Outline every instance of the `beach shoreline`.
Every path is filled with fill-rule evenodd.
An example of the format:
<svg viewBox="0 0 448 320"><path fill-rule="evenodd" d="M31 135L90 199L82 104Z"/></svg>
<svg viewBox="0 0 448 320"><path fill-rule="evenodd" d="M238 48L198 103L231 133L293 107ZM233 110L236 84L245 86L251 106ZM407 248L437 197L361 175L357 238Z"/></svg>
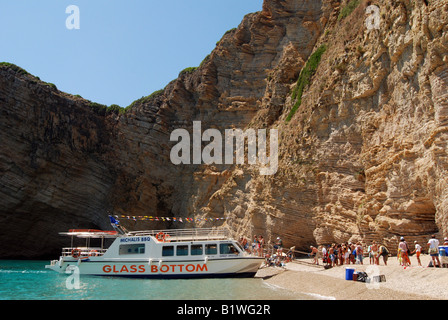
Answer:
<svg viewBox="0 0 448 320"><path fill-rule="evenodd" d="M283 267L264 267L259 270L256 277L261 278L267 283L300 295L309 295L310 299L335 300L448 300L448 268L439 268L427 267L431 259L430 255L421 255L422 266L418 266L416 256L411 256L411 267L400 266L396 257L389 257L387 267L382 261L378 266L370 264L368 258L364 260L364 265L357 264L343 265L325 269L321 261L319 266L311 264L312 259L297 259L288 263ZM345 280L346 268L352 268L356 272L365 272L370 276L385 275L385 282L366 283L357 281Z"/></svg>

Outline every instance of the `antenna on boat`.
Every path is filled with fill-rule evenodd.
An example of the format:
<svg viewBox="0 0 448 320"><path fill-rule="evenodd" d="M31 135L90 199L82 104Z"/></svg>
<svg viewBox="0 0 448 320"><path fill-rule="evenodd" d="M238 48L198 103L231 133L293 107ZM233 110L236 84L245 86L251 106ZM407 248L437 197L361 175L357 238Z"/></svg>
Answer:
<svg viewBox="0 0 448 320"><path fill-rule="evenodd" d="M126 229L125 231L124 227L120 226L119 221L113 217L114 216L109 215L110 221L113 228L115 230L120 234L126 234Z"/></svg>

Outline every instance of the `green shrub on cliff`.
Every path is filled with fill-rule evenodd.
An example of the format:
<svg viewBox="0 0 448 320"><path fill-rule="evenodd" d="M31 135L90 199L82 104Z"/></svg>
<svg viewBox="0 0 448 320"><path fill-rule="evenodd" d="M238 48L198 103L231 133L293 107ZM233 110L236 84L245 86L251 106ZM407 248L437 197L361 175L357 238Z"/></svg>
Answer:
<svg viewBox="0 0 448 320"><path fill-rule="evenodd" d="M326 46L327 45L323 44L310 56L306 64L301 71L295 87L292 93L292 99L296 101L293 107L287 117L285 121L290 121L295 113L298 109L301 104L302 95L306 87L310 84L311 78L314 74L317 69L319 63L323 54L326 50Z"/></svg>
<svg viewBox="0 0 448 320"><path fill-rule="evenodd" d="M35 79L40 80L40 78L29 73L29 72L22 68L12 63L6 62L0 62L0 67L6 67L12 70L18 74L23 75L28 75L35 78ZM58 90L57 86L53 83L41 81L40 83L42 83L56 90ZM34 83L36 83L35 80Z"/></svg>
<svg viewBox="0 0 448 320"><path fill-rule="evenodd" d="M129 105L129 106L125 108L126 110L131 108L137 105L146 103L155 98L158 96L162 95L164 93L164 89L159 89L161 90L157 90L150 94L151 95L141 97L141 98L136 100Z"/></svg>
<svg viewBox="0 0 448 320"><path fill-rule="evenodd" d="M100 115L104 115L106 114L107 106L99 103L94 102L90 102L89 105L90 108L96 113Z"/></svg>
<svg viewBox="0 0 448 320"><path fill-rule="evenodd" d="M357 8L361 1L359 0L351 0L340 12L338 19L339 20L343 19L348 16Z"/></svg>
<svg viewBox="0 0 448 320"><path fill-rule="evenodd" d="M236 31L237 30L236 26L235 28L232 28L226 31L223 35L220 40L216 42L216 46L220 45L219 44L225 36Z"/></svg>
<svg viewBox="0 0 448 320"><path fill-rule="evenodd" d="M47 85L56 90L58 90L57 86L53 83L46 82Z"/></svg>
<svg viewBox="0 0 448 320"><path fill-rule="evenodd" d="M185 74L194 72L198 67L190 67L183 69L179 74L178 76L180 77Z"/></svg>
<svg viewBox="0 0 448 320"><path fill-rule="evenodd" d="M116 104L111 104L106 110L106 114L108 114L113 113L117 115L125 112L125 108L123 108L120 106Z"/></svg>
<svg viewBox="0 0 448 320"><path fill-rule="evenodd" d="M126 109L116 104L113 104L108 107L106 105L94 102L89 102L89 107L96 113L103 116L106 115L113 113L117 115L125 113Z"/></svg>
<svg viewBox="0 0 448 320"><path fill-rule="evenodd" d="M14 64L6 62L0 62L0 67L5 66L13 70L17 73L18 73L22 75L27 75L31 74L24 69Z"/></svg>

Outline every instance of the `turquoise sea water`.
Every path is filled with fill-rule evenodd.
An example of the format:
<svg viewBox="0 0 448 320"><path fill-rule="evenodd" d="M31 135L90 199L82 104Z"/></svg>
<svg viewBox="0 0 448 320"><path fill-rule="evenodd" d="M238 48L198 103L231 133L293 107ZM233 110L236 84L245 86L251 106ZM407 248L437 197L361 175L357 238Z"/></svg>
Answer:
<svg viewBox="0 0 448 320"><path fill-rule="evenodd" d="M50 261L22 261L0 260L0 300L298 300L311 300L309 296L298 297L295 293L272 286L258 278L244 279L200 279L178 280L159 280L80 276L80 282L79 289L71 289L67 284L67 275L60 275L44 267Z"/></svg>

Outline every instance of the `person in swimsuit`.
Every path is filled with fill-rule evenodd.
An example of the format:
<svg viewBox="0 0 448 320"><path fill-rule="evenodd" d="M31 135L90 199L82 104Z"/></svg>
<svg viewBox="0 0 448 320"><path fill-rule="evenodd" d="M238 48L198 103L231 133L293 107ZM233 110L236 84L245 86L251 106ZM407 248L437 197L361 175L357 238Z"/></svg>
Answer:
<svg viewBox="0 0 448 320"><path fill-rule="evenodd" d="M264 252L263 253L264 247L264 239L261 234L260 236L259 234L258 241L258 254L261 258L263 256Z"/></svg>
<svg viewBox="0 0 448 320"><path fill-rule="evenodd" d="M384 245L380 245L379 250L379 255L383 257L383 261L386 266L387 266L387 263L389 252L386 246L383 244Z"/></svg>
<svg viewBox="0 0 448 320"><path fill-rule="evenodd" d="M345 264L350 264L350 250L349 248L345 246L344 248L344 252Z"/></svg>
<svg viewBox="0 0 448 320"><path fill-rule="evenodd" d="M259 242L257 237L255 234L254 239L252 245L252 251L254 255L258 255L259 249Z"/></svg>
<svg viewBox="0 0 448 320"><path fill-rule="evenodd" d="M374 264L379 265L379 259L378 252L379 248L377 243L375 242L377 241L373 241L371 248L371 253L373 258Z"/></svg>
<svg viewBox="0 0 448 320"><path fill-rule="evenodd" d="M421 245L419 245L417 241L414 241L414 244L415 248L413 252L411 252L416 254L416 256L418 263L419 266L422 266L420 258L421 251L422 249Z"/></svg>
<svg viewBox="0 0 448 320"><path fill-rule="evenodd" d="M328 251L329 259L330 261L329 262L331 266L335 266L335 256L336 258L334 251L334 245L330 246L330 247Z"/></svg>
<svg viewBox="0 0 448 320"><path fill-rule="evenodd" d="M357 258L357 263L363 264L363 251L362 244L359 242L358 241L356 248L357 257L356 260Z"/></svg>
<svg viewBox="0 0 448 320"><path fill-rule="evenodd" d="M408 255L408 246L403 236L402 238L401 236L399 246L402 261L402 265L406 267L411 265Z"/></svg>
<svg viewBox="0 0 448 320"><path fill-rule="evenodd" d="M310 256L313 257L313 264L319 265L318 260L318 249L315 247L312 246L310 247L311 251Z"/></svg>

